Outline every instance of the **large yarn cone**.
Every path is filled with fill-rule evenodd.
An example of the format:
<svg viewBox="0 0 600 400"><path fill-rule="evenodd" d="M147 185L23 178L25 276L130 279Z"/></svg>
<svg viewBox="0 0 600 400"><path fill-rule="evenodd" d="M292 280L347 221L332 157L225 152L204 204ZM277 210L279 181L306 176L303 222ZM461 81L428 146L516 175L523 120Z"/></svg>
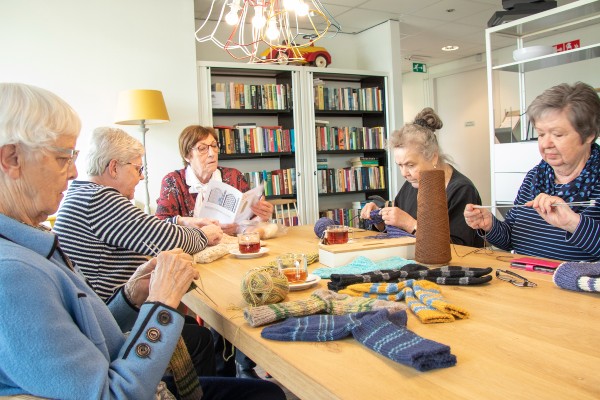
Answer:
<svg viewBox="0 0 600 400"><path fill-rule="evenodd" d="M443 264L451 261L450 233L448 211L445 184L445 174L443 170L421 171L420 176L417 200L417 216L418 226L416 238L415 260L424 264Z"/></svg>

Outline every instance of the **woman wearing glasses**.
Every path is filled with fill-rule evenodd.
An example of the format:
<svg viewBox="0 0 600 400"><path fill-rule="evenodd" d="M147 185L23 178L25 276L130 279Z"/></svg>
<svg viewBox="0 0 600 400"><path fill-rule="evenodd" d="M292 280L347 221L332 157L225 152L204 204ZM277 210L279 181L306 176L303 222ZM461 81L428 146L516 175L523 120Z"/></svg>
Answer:
<svg viewBox="0 0 600 400"><path fill-rule="evenodd" d="M522 206L513 208L507 214L504 221L500 221L488 210L476 208L471 203L466 206L464 216L468 225L474 229L480 229L490 243L504 250L513 250L520 254L570 261L600 261L600 147L596 142L600 133L600 100L594 88L578 81L575 85L563 84L552 87L533 100L526 113L538 133L538 147L542 161L528 172L517 194L514 204ZM565 205L574 202L579 204Z"/></svg>
<svg viewBox="0 0 600 400"><path fill-rule="evenodd" d="M243 192L249 191L249 186L242 173L236 169L218 166L219 148L218 137L213 128L193 125L185 128L179 136L179 150L183 160L184 168L167 174L163 179L156 214L158 218L192 217L197 202L203 200L206 186L210 180L219 180ZM262 198L259 202L253 206L252 210L256 217L264 221L271 220L274 206ZM221 227L226 234L235 234L238 227L234 224L222 224Z"/></svg>

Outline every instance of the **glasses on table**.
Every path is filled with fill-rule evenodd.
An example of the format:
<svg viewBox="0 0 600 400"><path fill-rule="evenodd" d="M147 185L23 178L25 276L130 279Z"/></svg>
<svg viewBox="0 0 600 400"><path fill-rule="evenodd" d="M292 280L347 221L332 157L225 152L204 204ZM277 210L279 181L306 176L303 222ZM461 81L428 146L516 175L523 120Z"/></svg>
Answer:
<svg viewBox="0 0 600 400"><path fill-rule="evenodd" d="M121 164L126 165L130 165L134 166L137 170L138 174L141 176L144 172L144 166L142 165L137 164L130 162L121 162Z"/></svg>
<svg viewBox="0 0 600 400"><path fill-rule="evenodd" d="M212 148L214 152L218 152L221 145L217 142L215 142L209 145L204 144L200 144L197 146L192 148L191 150L195 150L199 152L197 153L204 154L208 153L209 148Z"/></svg>
<svg viewBox="0 0 600 400"><path fill-rule="evenodd" d="M536 287L537 284L518 274L514 272L507 270L497 269L495 273L497 278L504 281L511 283L515 286L522 287Z"/></svg>
<svg viewBox="0 0 600 400"><path fill-rule="evenodd" d="M62 159L66 160L66 164L71 165L75 162L80 152L79 150L54 146L47 146L48 149L54 152L60 153L65 155L65 157L60 157L60 159Z"/></svg>

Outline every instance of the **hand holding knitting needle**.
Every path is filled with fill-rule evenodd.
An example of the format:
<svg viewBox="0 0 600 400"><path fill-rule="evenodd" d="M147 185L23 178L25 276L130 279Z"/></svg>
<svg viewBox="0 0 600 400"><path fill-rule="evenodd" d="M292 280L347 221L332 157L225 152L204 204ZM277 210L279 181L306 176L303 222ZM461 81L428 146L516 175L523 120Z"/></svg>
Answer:
<svg viewBox="0 0 600 400"><path fill-rule="evenodd" d="M559 197L549 195L541 192L534 200L526 203L524 205L533 207L544 220L551 225L567 231L573 233L579 224L581 218L579 214L572 210L571 207L557 207L556 204L564 203L563 199Z"/></svg>
<svg viewBox="0 0 600 400"><path fill-rule="evenodd" d="M493 221L492 214L488 209L482 208L474 204L467 204L463 214L465 218L467 225L473 229L480 229L486 232L492 229Z"/></svg>
<svg viewBox="0 0 600 400"><path fill-rule="evenodd" d="M157 263L155 270L151 273L149 293L147 299L148 302L160 302L171 307L176 308L194 280L199 278L199 273L193 266L193 258L179 249L175 249L167 251L163 251L156 257Z"/></svg>

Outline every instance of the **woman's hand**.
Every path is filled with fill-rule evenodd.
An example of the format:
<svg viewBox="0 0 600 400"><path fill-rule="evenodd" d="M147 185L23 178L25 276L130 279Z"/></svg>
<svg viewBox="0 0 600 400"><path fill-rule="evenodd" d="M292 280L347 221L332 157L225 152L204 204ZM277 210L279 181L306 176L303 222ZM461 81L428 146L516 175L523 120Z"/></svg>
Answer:
<svg viewBox="0 0 600 400"><path fill-rule="evenodd" d="M366 219L370 220L371 218L371 212L374 210L378 210L378 209L377 205L373 202L368 202L362 209L360 214L360 218L362 219Z"/></svg>
<svg viewBox="0 0 600 400"><path fill-rule="evenodd" d="M473 204L467 204L464 211L464 215L467 225L473 229L480 229L488 233L492 228L493 220L491 212L487 209L479 208L475 208Z"/></svg>
<svg viewBox="0 0 600 400"><path fill-rule="evenodd" d="M195 228L199 229L205 226L212 225L219 225L219 221L215 219L204 218L188 217L182 217L180 216L177 221L179 225Z"/></svg>
<svg viewBox="0 0 600 400"><path fill-rule="evenodd" d="M580 221L580 215L576 213L568 206L552 206L552 204L565 202L562 198L548 195L549 194L541 193L533 200L525 203L525 206L532 206L546 222L558 228L563 229L573 234Z"/></svg>
<svg viewBox="0 0 600 400"><path fill-rule="evenodd" d="M127 282L124 287L125 294L129 301L138 307L140 307L147 299L149 292L150 274L155 268L157 264L156 258L152 258L151 260L139 266Z"/></svg>
<svg viewBox="0 0 600 400"><path fill-rule="evenodd" d="M261 196L260 200L256 204L251 207L252 212L262 221L268 221L272 219L273 212L274 206L270 203L266 201L264 196Z"/></svg>
<svg viewBox="0 0 600 400"><path fill-rule="evenodd" d="M202 232L204 233L208 240L208 245L211 246L215 245L219 243L223 235L223 231L220 226L216 225L206 225L201 228Z"/></svg>
<svg viewBox="0 0 600 400"><path fill-rule="evenodd" d="M147 300L149 302L160 302L170 307L177 308L183 296L189 289L194 279L199 279L199 272L194 268L192 256L185 253L180 249L175 249L167 251L162 251L156 259L156 267L151 275L149 293Z"/></svg>
<svg viewBox="0 0 600 400"><path fill-rule="evenodd" d="M220 227L224 233L231 236L235 236L237 233L238 228L238 224L234 223L229 223L231 224L220 224Z"/></svg>
<svg viewBox="0 0 600 400"><path fill-rule="evenodd" d="M390 225L398 227L404 230L409 233L411 233L416 229L417 221L412 216L401 209L397 207L385 207L381 209L380 214L383 220L386 225Z"/></svg>

